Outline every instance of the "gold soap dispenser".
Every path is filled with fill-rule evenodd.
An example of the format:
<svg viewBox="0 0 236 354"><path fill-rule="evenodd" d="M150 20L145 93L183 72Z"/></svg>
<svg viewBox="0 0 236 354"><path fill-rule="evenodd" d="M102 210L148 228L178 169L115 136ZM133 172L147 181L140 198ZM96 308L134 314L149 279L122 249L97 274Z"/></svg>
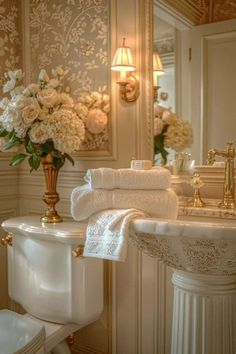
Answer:
<svg viewBox="0 0 236 354"><path fill-rule="evenodd" d="M192 199L188 202L188 206L192 207L201 208L205 206L205 202L201 199L200 193L200 189L204 184L202 180L201 179L199 174L195 173L191 179L190 184L194 189L194 194Z"/></svg>

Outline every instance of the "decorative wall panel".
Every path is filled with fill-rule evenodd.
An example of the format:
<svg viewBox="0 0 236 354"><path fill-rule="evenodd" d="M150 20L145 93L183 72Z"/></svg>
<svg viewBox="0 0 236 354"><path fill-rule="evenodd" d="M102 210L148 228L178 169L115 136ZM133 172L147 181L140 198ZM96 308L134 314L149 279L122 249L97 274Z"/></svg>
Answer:
<svg viewBox="0 0 236 354"><path fill-rule="evenodd" d="M110 70L108 70L109 50L108 26L109 22L109 0L102 0L25 0L26 5L25 16L25 57L28 65L25 65L26 81L34 82L38 80L39 69L46 69L50 77L52 69L61 65L67 73L64 82L64 86L69 88L73 97L80 102L76 106L76 110L85 123L86 129L85 140L80 150L85 151L103 151L106 156L111 149L111 122L109 118L110 105L108 96L110 76ZM92 121L93 127L88 127L88 120Z"/></svg>

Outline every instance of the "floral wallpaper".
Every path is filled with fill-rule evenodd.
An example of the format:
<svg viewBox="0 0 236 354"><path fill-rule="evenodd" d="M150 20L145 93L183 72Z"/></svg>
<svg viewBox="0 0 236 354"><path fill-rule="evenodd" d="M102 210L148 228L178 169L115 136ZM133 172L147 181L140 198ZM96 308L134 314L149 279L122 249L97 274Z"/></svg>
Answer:
<svg viewBox="0 0 236 354"><path fill-rule="evenodd" d="M35 75L40 68L51 69L57 65L61 65L69 72L68 79L74 95L78 95L82 92L87 91L98 90L100 86L107 85L108 79L108 72L107 68L108 56L108 0L30 0L30 19L31 79L35 79Z"/></svg>
<svg viewBox="0 0 236 354"><path fill-rule="evenodd" d="M109 112L110 108L107 96L109 75L108 64L108 38L109 0L29 0L29 24L30 44L29 48L30 68L30 76L32 81L37 79L38 70L42 68L47 70L49 74L52 69L58 66L62 66L67 72L66 78L66 82L70 88L72 97L78 100L80 112L77 113L82 116L86 127L85 140L81 150L88 151L109 150L109 135L110 127Z"/></svg>
<svg viewBox="0 0 236 354"><path fill-rule="evenodd" d="M3 76L4 72L5 72L21 65L20 60L20 30L18 25L19 23L19 1L15 0L0 0L0 87L2 87Z"/></svg>

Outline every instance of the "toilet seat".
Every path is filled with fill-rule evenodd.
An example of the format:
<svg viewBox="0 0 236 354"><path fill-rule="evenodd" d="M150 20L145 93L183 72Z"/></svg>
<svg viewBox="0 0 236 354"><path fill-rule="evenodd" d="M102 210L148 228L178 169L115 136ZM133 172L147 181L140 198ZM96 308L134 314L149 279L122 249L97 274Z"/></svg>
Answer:
<svg viewBox="0 0 236 354"><path fill-rule="evenodd" d="M27 317L5 309L6 310L0 310L0 354L32 354L37 353L44 344L45 340L45 330L44 326L38 323Z"/></svg>

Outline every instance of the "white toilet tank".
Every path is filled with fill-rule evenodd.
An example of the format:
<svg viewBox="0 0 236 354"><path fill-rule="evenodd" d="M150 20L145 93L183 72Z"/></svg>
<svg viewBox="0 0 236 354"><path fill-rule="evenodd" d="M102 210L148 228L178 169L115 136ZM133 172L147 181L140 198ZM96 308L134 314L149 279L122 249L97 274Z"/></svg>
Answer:
<svg viewBox="0 0 236 354"><path fill-rule="evenodd" d="M3 222L2 226L4 230L11 233L13 237L13 245L8 247L8 283L9 295L12 299L21 304L28 313L43 320L64 324L73 322L81 325L85 325L98 319L103 309L103 260L92 258L74 257L72 253L78 246L84 244L85 238L86 224L71 221L55 224L41 223L38 217L28 217L18 217L7 220Z"/></svg>

